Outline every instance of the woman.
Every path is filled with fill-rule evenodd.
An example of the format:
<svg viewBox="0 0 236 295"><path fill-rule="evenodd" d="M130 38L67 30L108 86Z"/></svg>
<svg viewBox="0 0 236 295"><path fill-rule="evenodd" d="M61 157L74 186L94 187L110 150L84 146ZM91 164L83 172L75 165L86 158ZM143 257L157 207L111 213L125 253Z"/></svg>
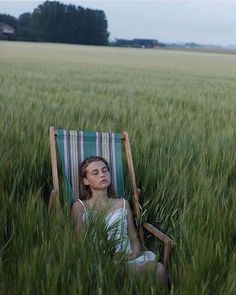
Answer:
<svg viewBox="0 0 236 295"><path fill-rule="evenodd" d="M116 239L117 242L115 252L118 257L120 253L125 252L127 256L129 266L136 271L140 273L140 272L151 268L155 268L156 275L158 280L165 285L167 284L167 275L162 263L155 263L156 255L149 251L142 252L141 247L133 221L132 215L129 204L124 198L116 198L112 186L108 163L104 158L92 156L83 161L80 167L80 178L79 180L81 200L79 199L73 203L72 210L73 220L74 218L77 234L82 234L85 229L86 222L88 218L88 212L93 209L99 212L105 212L105 222L107 226L108 235L108 239Z"/></svg>

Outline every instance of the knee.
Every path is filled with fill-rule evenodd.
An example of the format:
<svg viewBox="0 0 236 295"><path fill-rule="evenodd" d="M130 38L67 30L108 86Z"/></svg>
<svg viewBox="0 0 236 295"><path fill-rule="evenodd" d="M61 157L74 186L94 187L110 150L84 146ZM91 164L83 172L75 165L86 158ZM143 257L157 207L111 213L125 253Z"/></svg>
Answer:
<svg viewBox="0 0 236 295"><path fill-rule="evenodd" d="M162 273L166 273L166 271L163 265L163 264L158 262L157 264L157 268L156 268L158 272Z"/></svg>

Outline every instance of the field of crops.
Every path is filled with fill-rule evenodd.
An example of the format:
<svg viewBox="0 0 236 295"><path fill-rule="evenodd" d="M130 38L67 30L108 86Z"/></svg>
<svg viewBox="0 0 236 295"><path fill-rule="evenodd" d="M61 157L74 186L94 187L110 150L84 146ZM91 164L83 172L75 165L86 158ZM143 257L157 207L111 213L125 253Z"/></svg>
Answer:
<svg viewBox="0 0 236 295"><path fill-rule="evenodd" d="M159 224L160 228L176 240L177 247L171 259L172 294L236 294L236 96L236 55L224 54L138 49L9 42L0 42L0 132L1 136L0 151L0 202L0 294L156 294L158 290L151 275L138 281L126 271L122 263L114 265L104 252L105 243L93 243L95 229L91 228L85 240L79 242L74 235L68 212L65 207L59 221L47 215L46 202L51 184L48 133L49 126L73 129L111 131L129 131L138 185L142 191L143 219Z"/></svg>

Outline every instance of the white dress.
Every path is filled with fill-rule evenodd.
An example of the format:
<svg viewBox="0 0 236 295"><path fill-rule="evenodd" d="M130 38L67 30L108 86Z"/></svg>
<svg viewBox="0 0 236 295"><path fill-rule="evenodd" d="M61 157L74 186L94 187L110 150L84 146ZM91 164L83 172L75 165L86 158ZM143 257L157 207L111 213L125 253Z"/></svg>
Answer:
<svg viewBox="0 0 236 295"><path fill-rule="evenodd" d="M127 210L125 207L125 199L124 202L124 206L115 210L115 211L107 214L105 218L105 222L107 230L108 238L113 241L117 241L115 251L116 253L123 252L130 254L132 253L131 243L128 234ZM143 251L140 256L132 260L128 261L129 264L136 264L141 265L148 261L156 261L156 256L153 252L149 251ZM77 199L84 207L83 222L86 222L88 218L88 212L85 206L81 200Z"/></svg>

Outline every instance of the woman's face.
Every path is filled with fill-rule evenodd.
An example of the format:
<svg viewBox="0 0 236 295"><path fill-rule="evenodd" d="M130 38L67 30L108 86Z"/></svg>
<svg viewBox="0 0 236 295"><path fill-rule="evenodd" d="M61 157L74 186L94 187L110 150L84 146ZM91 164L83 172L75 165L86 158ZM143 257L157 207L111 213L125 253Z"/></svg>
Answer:
<svg viewBox="0 0 236 295"><path fill-rule="evenodd" d="M87 173L86 177L83 178L83 181L85 185L89 185L92 190L101 190L105 189L110 185L111 181L110 174L107 167L103 161L94 161L87 166L86 171Z"/></svg>

